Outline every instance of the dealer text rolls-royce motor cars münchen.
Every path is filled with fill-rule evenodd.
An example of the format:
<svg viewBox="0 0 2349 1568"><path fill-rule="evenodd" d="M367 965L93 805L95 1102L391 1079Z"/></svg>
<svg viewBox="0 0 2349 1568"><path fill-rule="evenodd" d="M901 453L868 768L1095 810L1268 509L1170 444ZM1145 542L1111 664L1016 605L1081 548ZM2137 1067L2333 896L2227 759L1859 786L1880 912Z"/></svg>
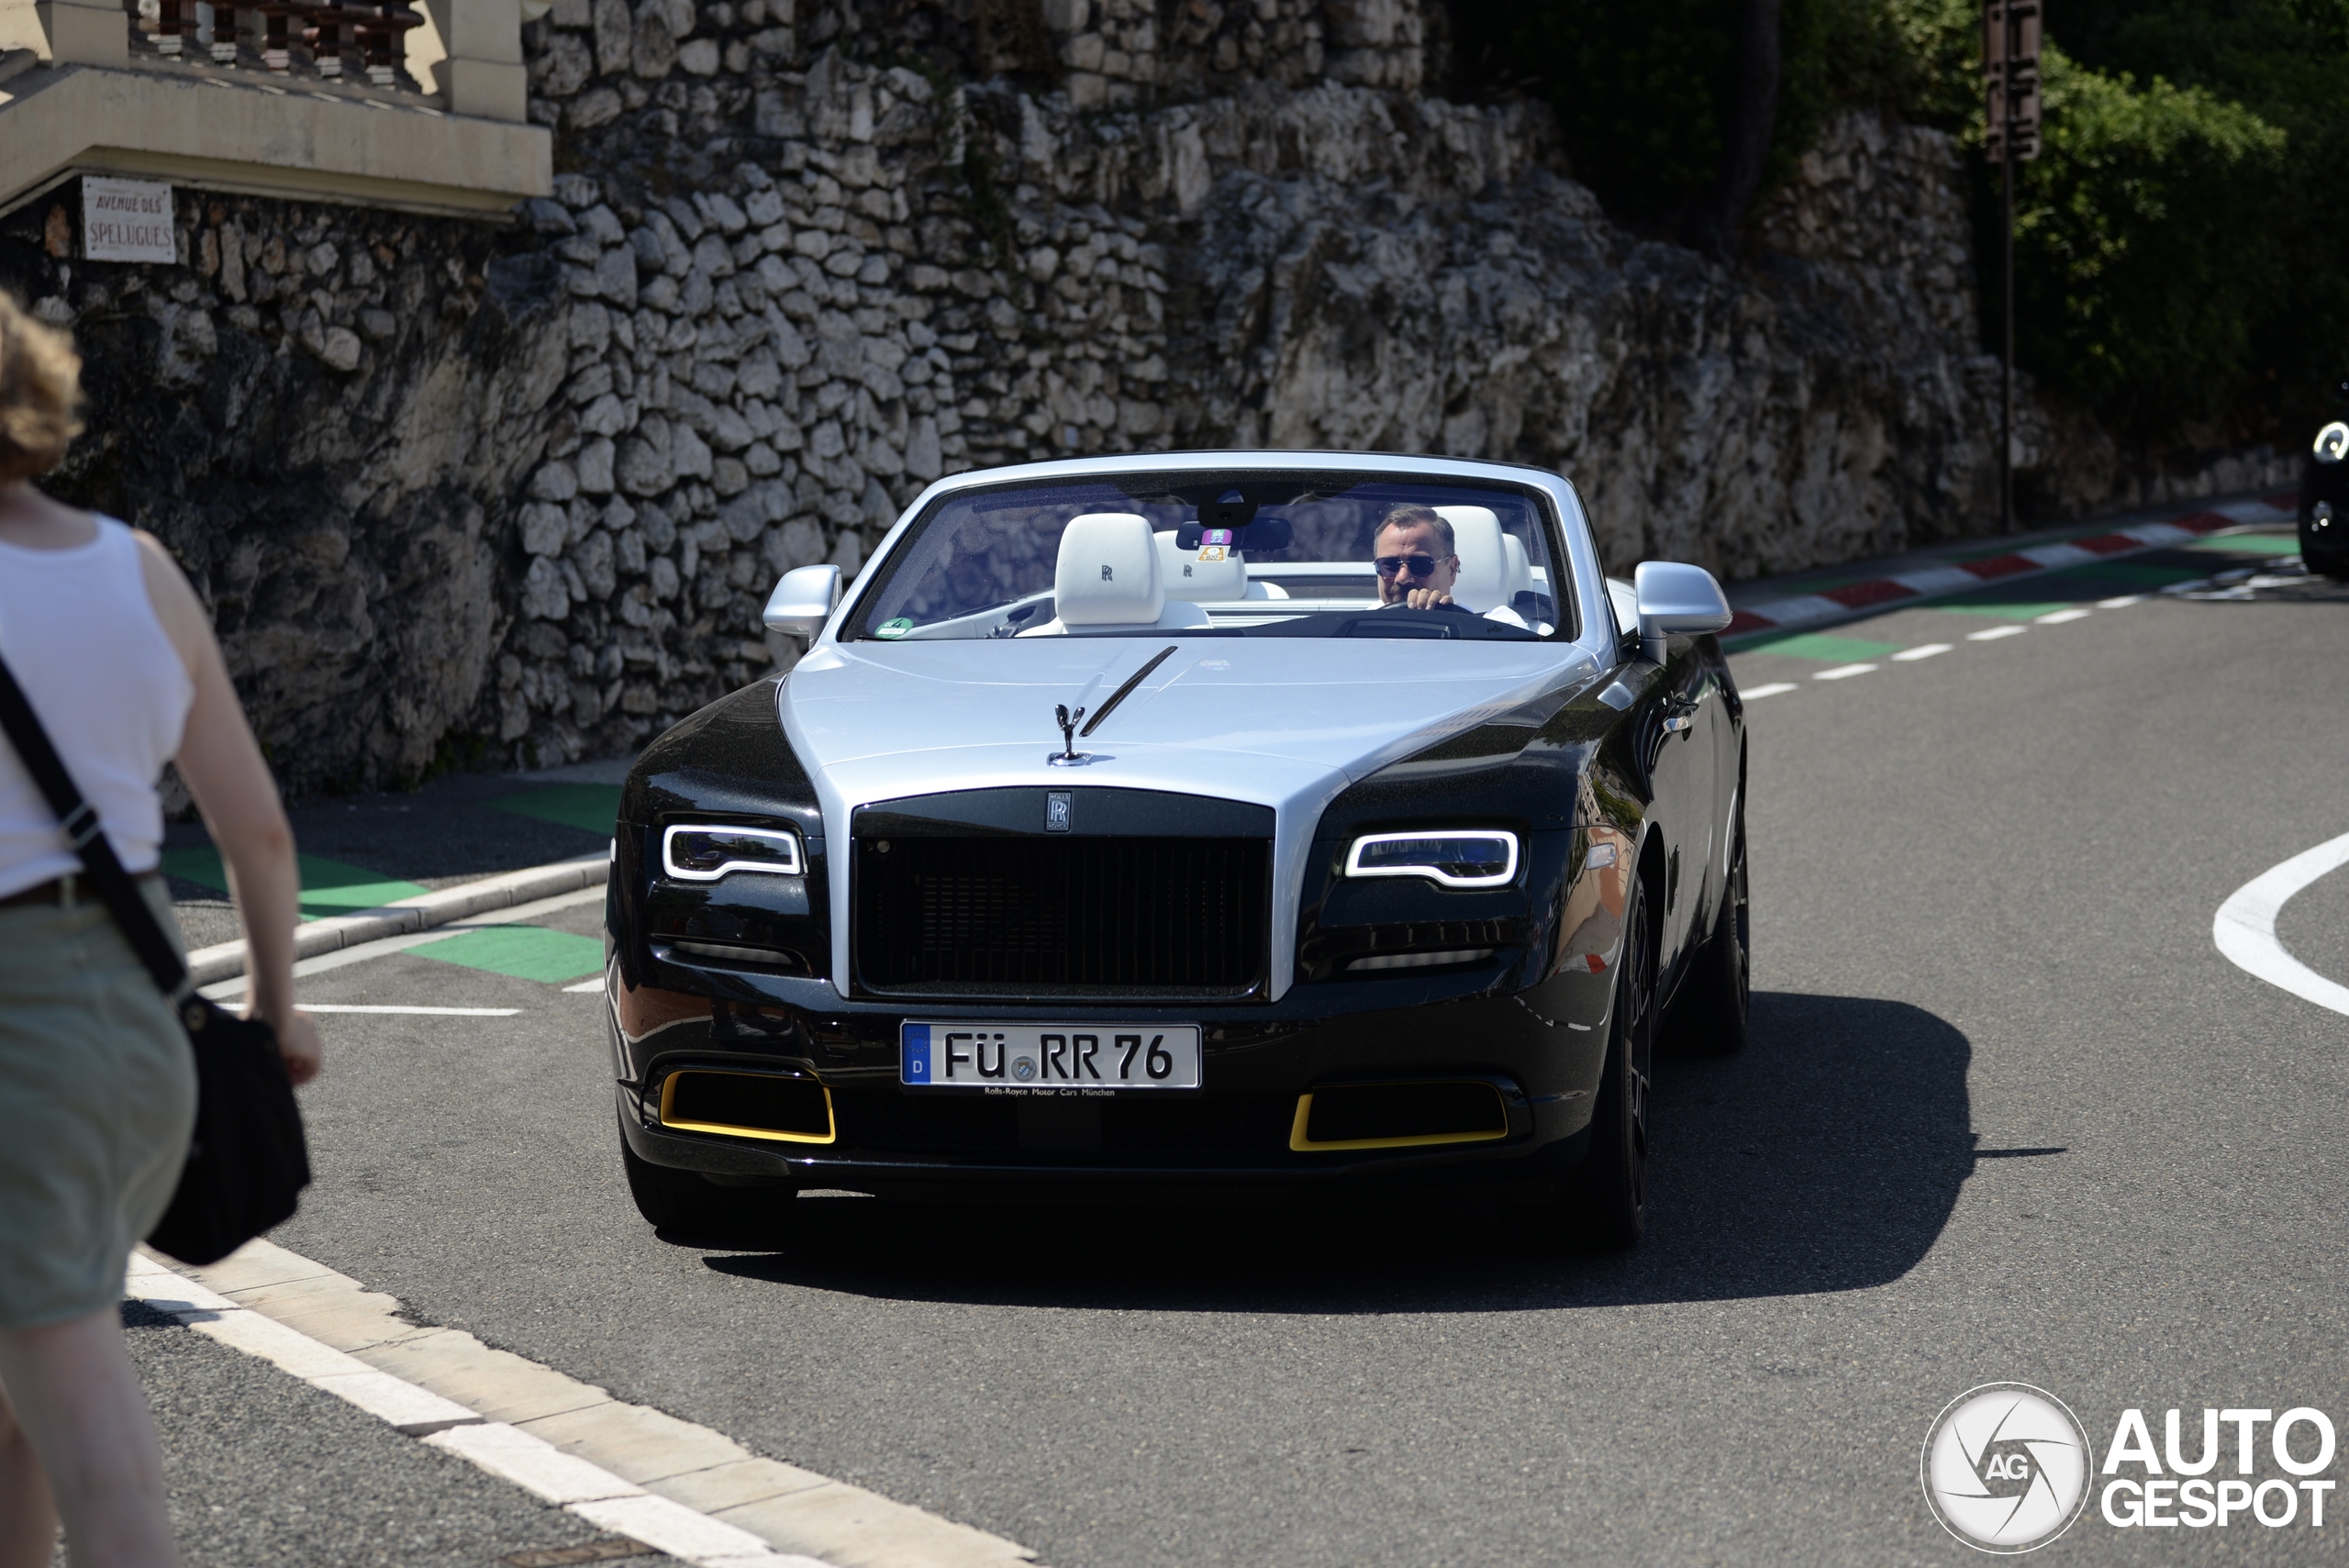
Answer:
<svg viewBox="0 0 2349 1568"><path fill-rule="evenodd" d="M645 751L624 788L609 886L607 993L623 1159L639 1207L655 1225L704 1233L774 1226L800 1187L916 1195L1074 1194L1108 1203L1203 1188L1252 1198L1340 1184L1507 1183L1556 1236L1625 1246L1644 1223L1648 1088L1660 1029L1724 1051L1745 1036L1747 958L1742 707L1714 636L1731 617L1717 584L1700 568L1652 562L1610 583L1572 484L1519 465L1369 454L1200 452L1063 462L963 473L929 487L846 591L833 565L787 573L766 607L767 626L811 639L796 665L690 716Z"/></svg>

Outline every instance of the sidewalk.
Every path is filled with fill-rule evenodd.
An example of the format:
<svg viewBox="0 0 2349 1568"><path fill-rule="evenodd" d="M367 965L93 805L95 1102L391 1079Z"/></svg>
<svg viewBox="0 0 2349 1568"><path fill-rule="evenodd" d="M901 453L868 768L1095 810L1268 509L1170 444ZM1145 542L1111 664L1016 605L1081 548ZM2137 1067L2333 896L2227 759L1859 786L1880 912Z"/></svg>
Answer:
<svg viewBox="0 0 2349 1568"><path fill-rule="evenodd" d="M608 847L627 760L611 760L529 774L447 774L411 793L326 797L289 808L301 854L302 913L310 923L376 910L498 874L603 855ZM174 823L167 828L164 861L178 918L191 951L235 941L240 936L219 860L200 823Z"/></svg>

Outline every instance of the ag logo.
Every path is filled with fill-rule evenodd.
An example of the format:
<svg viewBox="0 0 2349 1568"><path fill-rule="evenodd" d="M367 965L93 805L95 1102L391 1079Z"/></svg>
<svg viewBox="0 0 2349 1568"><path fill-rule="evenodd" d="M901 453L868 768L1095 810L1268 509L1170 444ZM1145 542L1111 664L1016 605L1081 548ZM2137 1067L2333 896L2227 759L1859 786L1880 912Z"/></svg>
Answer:
<svg viewBox="0 0 2349 1568"><path fill-rule="evenodd" d="M1935 1518L1959 1540L1981 1551L2007 1555L2032 1551L2061 1535L2083 1511L2093 1459L2084 1430L2066 1407L2045 1391L2022 1384L1998 1383L1970 1389L1944 1408L1928 1432L1920 1463L1923 1490Z"/></svg>

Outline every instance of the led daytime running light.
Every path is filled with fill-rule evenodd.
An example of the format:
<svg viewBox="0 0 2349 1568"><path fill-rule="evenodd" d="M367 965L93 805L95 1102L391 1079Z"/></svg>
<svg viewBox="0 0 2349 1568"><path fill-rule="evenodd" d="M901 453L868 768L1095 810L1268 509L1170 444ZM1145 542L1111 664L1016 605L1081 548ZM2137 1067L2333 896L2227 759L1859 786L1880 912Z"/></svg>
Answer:
<svg viewBox="0 0 2349 1568"><path fill-rule="evenodd" d="M1357 838L1349 851L1344 873L1350 877L1413 876L1433 881L1448 888L1500 887L1515 880L1520 850L1516 833L1497 829L1462 829L1376 834ZM1495 850L1498 851L1499 869L1486 869L1493 866Z"/></svg>
<svg viewBox="0 0 2349 1568"><path fill-rule="evenodd" d="M805 873L798 835L786 829L763 829L720 824L682 824L666 827L662 836L662 869L667 877L692 882L714 882L737 872L787 875Z"/></svg>

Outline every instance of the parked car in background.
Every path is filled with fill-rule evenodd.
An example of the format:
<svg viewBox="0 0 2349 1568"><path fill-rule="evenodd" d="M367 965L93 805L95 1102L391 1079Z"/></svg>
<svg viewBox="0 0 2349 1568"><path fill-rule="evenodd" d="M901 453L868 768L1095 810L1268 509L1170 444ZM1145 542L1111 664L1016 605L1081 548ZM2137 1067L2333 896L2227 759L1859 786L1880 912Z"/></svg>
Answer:
<svg viewBox="0 0 2349 1568"><path fill-rule="evenodd" d="M2349 580L2349 423L2335 420L2321 429L2303 465L2298 509L2298 530L2303 562L2310 573Z"/></svg>
<svg viewBox="0 0 2349 1568"><path fill-rule="evenodd" d="M1648 1093L1664 1013L1705 1049L1743 1041L1748 986L1743 709L1716 638L1731 612L1702 569L1653 562L1610 584L1575 490L1554 473L1508 464L1377 455L1245 451L1083 460L966 473L929 487L845 594L837 566L801 568L777 584L766 625L813 640L796 665L689 717L644 751L623 790L608 908L610 1046L626 1172L642 1215L657 1225L703 1230L774 1224L800 1186L914 1195L1084 1186L1111 1207L1174 1186L1264 1194L1344 1184L1508 1183L1543 1217L1536 1232L1626 1246L1645 1219Z"/></svg>

